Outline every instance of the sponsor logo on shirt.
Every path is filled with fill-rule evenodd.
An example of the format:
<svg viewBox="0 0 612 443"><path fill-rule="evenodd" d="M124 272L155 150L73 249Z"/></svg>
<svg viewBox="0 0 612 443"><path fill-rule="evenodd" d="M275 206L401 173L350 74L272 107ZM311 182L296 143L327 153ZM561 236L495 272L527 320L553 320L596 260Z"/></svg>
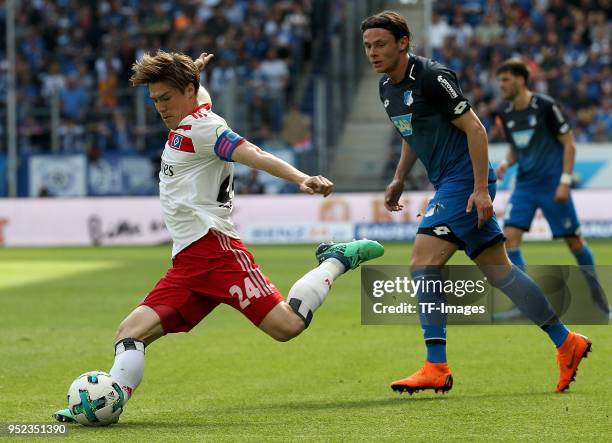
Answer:
<svg viewBox="0 0 612 443"><path fill-rule="evenodd" d="M441 85L447 92L452 99L454 99L458 97L458 93L448 81L441 75L437 75L437 80Z"/></svg>
<svg viewBox="0 0 612 443"><path fill-rule="evenodd" d="M398 116L391 118L392 122L399 131L402 136L410 136L413 132L411 120L412 118L412 114L406 114Z"/></svg>
<svg viewBox="0 0 612 443"><path fill-rule="evenodd" d="M512 132L512 136L515 144L517 148L522 149L527 148L532 137L534 133L534 129L525 129L527 130L516 131Z"/></svg>

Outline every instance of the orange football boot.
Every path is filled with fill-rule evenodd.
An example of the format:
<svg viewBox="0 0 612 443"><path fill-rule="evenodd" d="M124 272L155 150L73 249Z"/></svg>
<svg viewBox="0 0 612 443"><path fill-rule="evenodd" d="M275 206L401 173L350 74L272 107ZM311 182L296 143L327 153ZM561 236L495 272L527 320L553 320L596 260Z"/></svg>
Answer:
<svg viewBox="0 0 612 443"><path fill-rule="evenodd" d="M588 353L591 352L591 342L587 337L570 331L563 345L557 349L557 361L560 371L559 380L556 388L556 392L562 392L568 389L570 383L574 381L579 364L583 358L586 358Z"/></svg>
<svg viewBox="0 0 612 443"><path fill-rule="evenodd" d="M415 373L407 378L392 382L391 386L392 390L402 393L406 391L410 394L421 390L432 389L436 392L440 391L444 393L450 390L453 385L453 378L449 367L447 363L432 363L426 360L424 366Z"/></svg>

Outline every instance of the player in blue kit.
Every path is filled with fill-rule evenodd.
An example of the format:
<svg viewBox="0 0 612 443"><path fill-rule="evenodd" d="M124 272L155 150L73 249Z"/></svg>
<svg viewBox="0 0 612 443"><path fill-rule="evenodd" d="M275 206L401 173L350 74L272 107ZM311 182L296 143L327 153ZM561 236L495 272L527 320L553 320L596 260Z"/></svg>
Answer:
<svg viewBox="0 0 612 443"><path fill-rule="evenodd" d="M426 282L442 280L441 268L458 249L464 250L486 275L490 283L508 295L524 314L545 331L556 346L560 373L556 390L565 391L574 378L579 362L590 352L591 342L585 337L569 331L559 319L539 287L518 267L512 265L505 250L504 237L494 215L492 201L495 195L496 176L488 160L488 144L486 131L459 87L456 76L452 71L437 62L408 53L411 35L405 19L394 11L385 11L365 19L361 26L366 54L374 70L383 75L379 84L380 99L391 121L402 138L402 153L393 180L386 189L385 206L390 211L402 211L399 200L404 188L404 180L417 159L421 160L436 191L421 222L412 250L411 269L413 279L425 280L423 287L440 287ZM446 357L446 319L443 314L420 314L427 353L427 358L423 367L411 376L391 383L391 389L411 393L425 389L446 391L452 388L453 379ZM447 299L443 292L421 291L417 294L419 303L443 303Z"/></svg>
<svg viewBox="0 0 612 443"><path fill-rule="evenodd" d="M502 104L498 112L509 147L505 160L497 167L497 178L502 179L508 167L518 163L516 185L507 207L504 222L504 231L509 258L516 265L524 268L525 262L520 250L523 233L529 231L536 209L541 209L549 224L554 238L564 238L581 268L590 287L593 300L606 316L610 316L610 308L596 276L593 254L580 232L580 226L570 192L576 148L572 132L559 106L551 97L528 90L529 72L527 67L521 60L511 59L501 64L496 71L502 96L506 102ZM516 308L502 314L499 318L510 318L520 316L520 311Z"/></svg>

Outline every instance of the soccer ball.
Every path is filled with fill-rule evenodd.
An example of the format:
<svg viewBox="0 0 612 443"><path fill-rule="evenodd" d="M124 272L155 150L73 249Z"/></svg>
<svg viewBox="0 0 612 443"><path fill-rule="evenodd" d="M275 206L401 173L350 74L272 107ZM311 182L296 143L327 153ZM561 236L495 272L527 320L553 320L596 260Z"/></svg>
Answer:
<svg viewBox="0 0 612 443"><path fill-rule="evenodd" d="M124 400L124 394L119 384L107 373L99 371L92 371L80 375L71 385L68 392L68 399L69 409L72 415L78 423L87 426L105 426L118 422L119 417L123 410Z"/></svg>

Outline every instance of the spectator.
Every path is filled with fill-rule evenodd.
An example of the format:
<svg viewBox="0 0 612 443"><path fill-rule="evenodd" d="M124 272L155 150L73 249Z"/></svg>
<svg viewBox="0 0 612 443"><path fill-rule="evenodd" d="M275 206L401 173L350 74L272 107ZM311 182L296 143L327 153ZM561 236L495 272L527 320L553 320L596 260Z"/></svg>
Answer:
<svg viewBox="0 0 612 443"><path fill-rule="evenodd" d="M312 122L308 115L302 113L298 107L294 105L284 117L284 122L283 126L282 139L297 151L305 151L311 149L312 145L312 140L311 128Z"/></svg>
<svg viewBox="0 0 612 443"><path fill-rule="evenodd" d="M90 91L79 84L77 74L68 76L65 87L61 89L60 96L62 112L63 116L79 121L82 120L87 109L90 98Z"/></svg>
<svg viewBox="0 0 612 443"><path fill-rule="evenodd" d="M496 19L494 15L488 13L483 19L481 23L477 25L475 30L475 34L478 38L480 43L486 45L493 43L503 34L503 29L499 23Z"/></svg>
<svg viewBox="0 0 612 443"><path fill-rule="evenodd" d="M465 21L464 16L459 9L455 14L451 28L451 33L455 38L456 43L459 47L463 48L467 47L468 39L473 35L473 29L471 25Z"/></svg>
<svg viewBox="0 0 612 443"><path fill-rule="evenodd" d="M441 48L445 38L451 33L451 29L447 22L435 11L432 14L432 21L431 25L429 29L429 41L433 49L437 49Z"/></svg>
<svg viewBox="0 0 612 443"><path fill-rule="evenodd" d="M282 117L284 113L285 95L289 77L289 70L286 62L278 57L276 49L272 48L266 53L266 58L259 66L259 74L263 80L265 93L264 98L269 107L272 118L271 126L273 133L279 133L282 128Z"/></svg>

